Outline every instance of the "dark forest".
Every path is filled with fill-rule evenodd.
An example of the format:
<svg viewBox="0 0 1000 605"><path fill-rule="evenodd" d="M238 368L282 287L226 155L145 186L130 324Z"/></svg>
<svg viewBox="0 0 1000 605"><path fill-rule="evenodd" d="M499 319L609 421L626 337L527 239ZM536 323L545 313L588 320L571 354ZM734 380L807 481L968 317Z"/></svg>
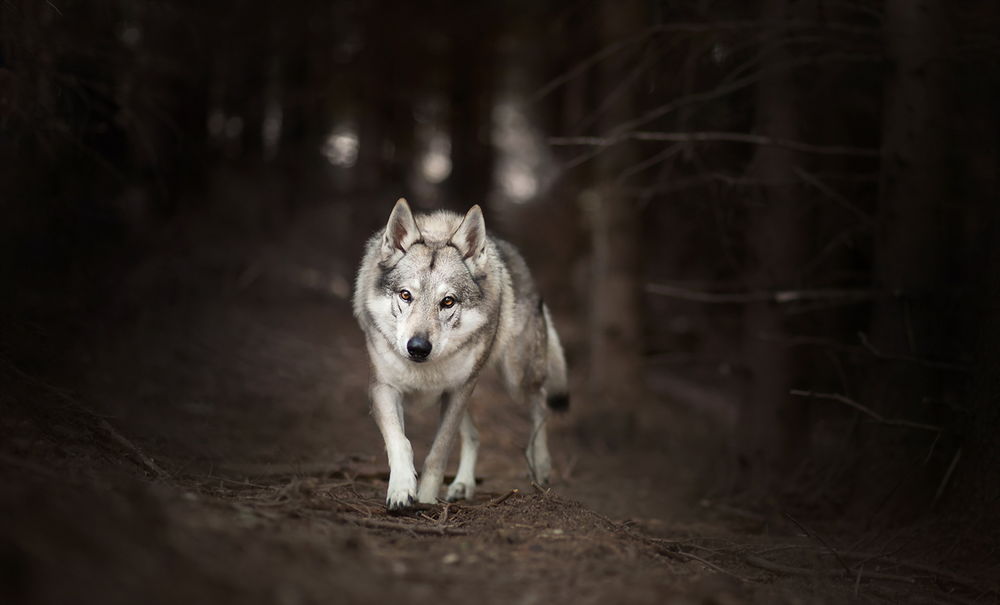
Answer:
<svg viewBox="0 0 1000 605"><path fill-rule="evenodd" d="M0 446L0 601L7 603L321 603L474 598L485 603L994 603L1000 596L1000 120L1000 3L961 0L602 0L474 2L355 0L244 3L152 0L3 0L0 4ZM386 513L387 454L368 406L369 358L350 301L365 241L381 228L401 196L418 212L483 208L487 230L516 246L526 259L566 351L572 406L547 418L554 469L551 485L533 484L524 464L529 414L487 373L473 395L482 442L476 498ZM414 408L405 418L419 460L427 453L438 411Z"/></svg>

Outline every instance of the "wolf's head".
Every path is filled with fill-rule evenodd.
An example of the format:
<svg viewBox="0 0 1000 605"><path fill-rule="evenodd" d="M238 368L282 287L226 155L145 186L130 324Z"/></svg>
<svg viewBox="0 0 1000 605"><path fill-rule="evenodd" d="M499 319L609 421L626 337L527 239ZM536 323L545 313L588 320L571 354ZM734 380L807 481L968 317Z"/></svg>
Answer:
<svg viewBox="0 0 1000 605"><path fill-rule="evenodd" d="M376 294L384 300L375 302L385 320L385 335L400 355L414 362L431 361L449 356L483 328L488 318L484 311L485 283L490 277L484 266L487 262L487 238L482 211L478 205L472 207L464 217L448 212L440 212L415 218L405 200L399 199L392 211L380 243L379 258L380 277Z"/></svg>

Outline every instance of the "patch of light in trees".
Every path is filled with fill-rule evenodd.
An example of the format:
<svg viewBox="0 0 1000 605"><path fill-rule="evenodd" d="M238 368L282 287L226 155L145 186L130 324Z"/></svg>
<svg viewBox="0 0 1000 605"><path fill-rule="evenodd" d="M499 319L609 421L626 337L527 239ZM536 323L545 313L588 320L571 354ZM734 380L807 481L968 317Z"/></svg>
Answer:
<svg viewBox="0 0 1000 605"><path fill-rule="evenodd" d="M344 126L338 126L333 129L326 139L321 149L322 153L329 163L338 167L348 168L353 167L357 160L359 147L359 140L356 132L351 128Z"/></svg>
<svg viewBox="0 0 1000 605"><path fill-rule="evenodd" d="M129 47L135 47L141 39L141 31L137 25L125 23L122 27L120 34L120 38L123 43L124 44Z"/></svg>
<svg viewBox="0 0 1000 605"><path fill-rule="evenodd" d="M542 140L541 135L521 108L520 104L513 100L505 100L495 106L493 114L493 141L498 153L496 176L501 195L506 199L515 203L525 203L536 197L544 184L541 175L547 171L549 163L548 151Z"/></svg>
<svg viewBox="0 0 1000 605"><path fill-rule="evenodd" d="M718 66L725 62L727 58L729 53L728 49L722 43L717 43L712 46L711 53L712 59Z"/></svg>
<svg viewBox="0 0 1000 605"><path fill-rule="evenodd" d="M268 105L266 110L264 119L261 126L261 136L265 157L273 157L280 137L283 123L283 112L282 107L278 104L273 102Z"/></svg>
<svg viewBox="0 0 1000 605"><path fill-rule="evenodd" d="M426 150L421 158L420 169L422 175L426 181L432 184L437 184L442 182L450 175L452 167L451 156L451 144L449 136L443 132L437 131L432 134L428 141Z"/></svg>

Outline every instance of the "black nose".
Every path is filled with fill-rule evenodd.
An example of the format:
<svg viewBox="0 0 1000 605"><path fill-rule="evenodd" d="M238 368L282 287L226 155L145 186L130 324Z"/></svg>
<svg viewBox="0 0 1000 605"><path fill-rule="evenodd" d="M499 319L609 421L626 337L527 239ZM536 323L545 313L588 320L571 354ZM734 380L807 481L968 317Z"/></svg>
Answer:
<svg viewBox="0 0 1000 605"><path fill-rule="evenodd" d="M432 344L425 338L416 336L407 341L407 350L411 357L417 359L426 359L429 355L432 349Z"/></svg>

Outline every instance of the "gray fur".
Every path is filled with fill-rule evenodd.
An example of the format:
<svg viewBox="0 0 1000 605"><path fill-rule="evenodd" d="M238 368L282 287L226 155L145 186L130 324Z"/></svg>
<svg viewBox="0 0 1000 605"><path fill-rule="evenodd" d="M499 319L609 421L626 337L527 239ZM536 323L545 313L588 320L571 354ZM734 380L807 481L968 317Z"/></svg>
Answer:
<svg viewBox="0 0 1000 605"><path fill-rule="evenodd" d="M513 246L487 234L481 209L474 205L465 216L445 211L414 216L405 200L398 200L385 228L369 239L356 281L353 302L355 316L365 334L371 365L370 394L373 414L385 441L391 471L386 503L390 510L404 509L417 501L430 504L438 498L449 453L456 434L461 436L461 459L456 477L446 493L449 500L473 498L476 484L474 470L480 440L468 405L481 370L488 364L497 367L513 400L531 405L532 429L526 454L533 480L547 484L552 470L545 428L549 400L555 406L568 401L566 363L548 311L537 293L524 260ZM441 421L417 485L411 446L405 435L403 414L407 402L437 397L441 403ZM408 353L407 343L416 336L431 342L431 353L422 361Z"/></svg>

